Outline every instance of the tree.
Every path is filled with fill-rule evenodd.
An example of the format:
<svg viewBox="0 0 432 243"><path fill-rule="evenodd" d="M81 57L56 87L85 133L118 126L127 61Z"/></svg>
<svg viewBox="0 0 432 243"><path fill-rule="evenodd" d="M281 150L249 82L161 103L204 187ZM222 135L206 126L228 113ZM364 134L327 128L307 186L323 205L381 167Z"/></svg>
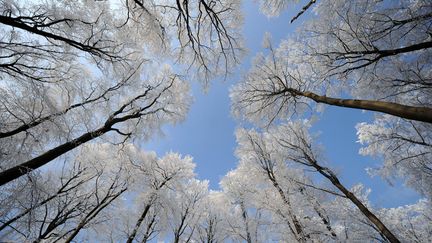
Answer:
<svg viewBox="0 0 432 243"><path fill-rule="evenodd" d="M303 25L299 34L281 43L280 48L274 49L267 38L264 45L271 53L266 57L258 56L250 73L244 77L244 81L235 88L233 92L237 104L236 109L259 113L259 106L269 112L268 116L289 116L294 112L300 112L294 104L308 103L312 100L326 104L378 111L402 117L431 123L430 90L429 56L431 44L429 40L431 14L430 3L423 1L413 3L409 1L389 2L321 1L316 8L319 15ZM332 98L325 96L338 94L345 91L359 100ZM410 95L415 95L418 99L408 100ZM256 104L249 108L245 106L254 102L262 104ZM290 112L285 114L289 107Z"/></svg>
<svg viewBox="0 0 432 243"><path fill-rule="evenodd" d="M134 177L135 188L133 190L136 194L134 203L136 208L140 210L138 214L139 216L131 228L125 231L129 232L126 242L133 242L139 232L143 231L141 242L146 242L157 235L156 228L158 224L161 224L161 217L163 217L163 213L166 197L165 195L176 185L192 179L194 175L193 170L195 166L191 157L181 158L178 154L170 153L161 158L146 158L145 153L137 154L132 160L133 165L139 170Z"/></svg>
<svg viewBox="0 0 432 243"><path fill-rule="evenodd" d="M80 147L65 163L60 174L52 173L54 178L41 174L38 178L41 182L35 179L27 185L34 187L25 190L35 196L29 197L13 188L9 194L5 194L1 201L15 209L1 214L0 238L7 240L41 240L70 242L75 241L88 241L89 239L112 240L132 242L147 242L156 237L162 237L172 231L175 239L179 240L195 237L195 228L201 223L203 206L207 195L207 182L194 179L194 164L190 156L183 157L175 153L169 153L159 159L154 152L145 152L129 143L119 145L90 143ZM22 179L12 183L22 182ZM59 187L57 181L61 182Z"/></svg>
<svg viewBox="0 0 432 243"><path fill-rule="evenodd" d="M346 198L350 200L377 229L389 242L400 242L397 238L385 224L358 198L343 185L335 173L330 169L320 164L314 150L311 140L311 138L305 128L305 124L297 123L288 123L277 128L272 134L277 134L276 137L278 145L281 146L279 150L284 152L287 160L315 169L316 171L331 182Z"/></svg>
<svg viewBox="0 0 432 243"><path fill-rule="evenodd" d="M33 188L30 189L29 194L32 195L31 199L21 197L16 191L12 193L5 193L6 197L2 200L4 203L3 205L11 204L15 204L14 209L3 213L2 218L2 223L0 227L0 232L9 228L16 230L17 226L11 226L16 222L20 220L28 215L38 208L45 205L56 198L60 196L69 192L88 180L79 180L81 174L85 171L81 170L73 171L72 175L68 178L64 175L65 180L61 180L61 186L51 194L50 188L44 188L44 184L50 184L45 181L41 184L35 177L28 181L28 185L33 185ZM52 183L52 179L47 181ZM46 197L45 194L49 194Z"/></svg>
<svg viewBox="0 0 432 243"><path fill-rule="evenodd" d="M237 1L176 1L166 2L137 0L120 2L102 1L85 2L79 1L61 3L57 1L49 1L45 3L8 1L1 5L0 27L5 34L1 40L2 47L0 69L2 76L0 107L2 125L0 129L2 185L40 167L84 143L102 137L116 143L132 138L147 138L164 123L180 121L184 116L189 105L188 85L182 80L186 77L202 79L204 84L216 75L225 74L238 62L237 55L241 50L241 40L237 31L240 17ZM174 73L167 63L176 63L176 67L184 67L185 72Z"/></svg>
<svg viewBox="0 0 432 243"><path fill-rule="evenodd" d="M325 232L324 227L328 232L323 234L328 236L334 240L337 236L332 227L328 216L318 201L306 187L308 179L299 171L287 168L286 161L267 139L253 131L237 130L237 140L239 144L237 151L240 162L238 169L242 169L262 180L265 183L255 186L263 189L265 184L278 195L280 204L273 202L273 206L276 210L287 222L289 228L295 237L297 241L301 242L311 240L316 237L322 232ZM317 221L312 224L309 222L301 222L299 218L315 218L319 218L323 227L321 228L316 226ZM306 214L308 206L315 212L310 215L302 215L299 217L299 214ZM293 205L292 198L297 202L304 202L300 205ZM264 203L263 207L266 207Z"/></svg>
<svg viewBox="0 0 432 243"><path fill-rule="evenodd" d="M422 242L425 241L426 243L431 236L430 234L431 209L430 201L424 200L420 200L414 204L402 206L397 208L383 209L379 212L383 219L388 222L392 224L401 239L401 240L409 242Z"/></svg>
<svg viewBox="0 0 432 243"><path fill-rule="evenodd" d="M401 177L405 179L406 183L428 199L432 198L430 183L432 169L431 158L431 134L429 125L421 123L406 121L390 116L379 116L372 124L364 123L359 123L356 128L359 139L362 144L368 144L359 151L364 155L381 155L384 161L383 166L376 168L370 168L369 173L373 175L380 175L391 182L395 177Z"/></svg>
<svg viewBox="0 0 432 243"><path fill-rule="evenodd" d="M150 81L153 85L148 84L137 92L130 90L130 94L135 93L131 98L114 110L107 116L105 121L99 122L99 126L84 133L80 136L51 149L46 152L23 163L1 172L1 184L4 184L21 176L34 169L38 168L82 144L92 140L101 136L108 132L113 131L127 139L137 130L148 130L154 127L158 127L164 122L174 122L182 116L187 108L188 104L188 96L179 95L188 89L187 85L175 75L169 74L170 70L165 70L157 80ZM135 85L134 89L139 88ZM172 75L167 77L164 75Z"/></svg>
<svg viewBox="0 0 432 243"><path fill-rule="evenodd" d="M302 25L297 34L281 42L278 48L273 47L269 36L265 37L263 45L267 54L258 54L251 69L231 91L234 114L260 125L270 125L281 120L303 118L323 108L321 104L382 112L375 115L376 121L372 124L361 123L357 126L360 141L367 145L360 153L365 154L382 156L386 163L378 173L389 178L394 175L401 177L411 186L425 196L430 197L430 165L428 157L431 153L430 134L432 118L431 89L431 58L430 25L432 18L432 7L429 1L342 1L319 1L315 8L316 16ZM423 178L417 182L413 178Z"/></svg>
<svg viewBox="0 0 432 243"><path fill-rule="evenodd" d="M37 242L44 240L53 241L62 240L69 243L88 227L93 226L109 218L109 214L106 213L115 201L127 190L130 170L125 162L126 156L118 151L115 146L104 144L92 144L81 147L81 151L73 158L74 162L66 163L59 174L53 173L52 177L41 175L39 181L33 182L40 190L31 190L31 194L35 195L34 199L19 198L18 204L27 205L27 201L30 205L23 208L17 207L3 220L0 231L10 229L14 231L13 237L7 240L33 240ZM13 196L8 198L16 200Z"/></svg>
<svg viewBox="0 0 432 243"><path fill-rule="evenodd" d="M226 229L229 233L230 238L234 241L259 242L267 240L272 238L273 224L270 214L263 205L262 201L266 199L265 192L258 181L249 172L243 168L236 168L236 169L229 171L222 179L220 183L222 191L225 195L223 200L221 200L225 208L225 213ZM290 240L295 241L295 237L291 237ZM282 222L286 225L286 221Z"/></svg>
<svg viewBox="0 0 432 243"><path fill-rule="evenodd" d="M202 210L201 221L197 224L194 237L193 239L199 242L211 243L222 242L229 238L227 219L229 216L228 212L231 207L228 205L226 196L223 192L219 191L210 191L207 195L203 200L203 206Z"/></svg>
<svg viewBox="0 0 432 243"><path fill-rule="evenodd" d="M322 203L308 195L307 190L313 189L336 195L350 201L361 215L368 221L368 226L377 231L380 238L390 242L400 242L397 236L387 224L374 213L363 199L345 187L336 174L330 169L321 164L316 154L316 150L311 142L312 138L308 135L306 123L297 122L297 123L290 122L273 128L266 132L260 135L253 131L240 131L238 138L240 145L238 152L240 156L241 160L238 170L243 170L245 174L254 175L255 180L261 177L265 181L273 187L274 193L279 194L280 202L282 206L272 206L278 208L279 212L285 212L292 223L291 231L297 241L301 242L313 237L312 232L322 232L329 231L329 237L335 237L336 233L331 228L329 217L324 214L326 210L322 207ZM295 171L295 168L303 168L304 171L308 170L318 173L329 181L341 194L332 192L333 189L320 189L308 180L297 178L303 173ZM300 207L300 212L307 212L306 208L310 207L320 220L324 227L319 230L309 232L304 219L309 218L314 216L295 215L293 209L295 207ZM303 205L298 205L294 206L290 200L287 193L294 194L299 201L303 201ZM278 178L284 178L280 175L289 175L290 180L296 183L294 187ZM258 191L266 188L258 182L255 182ZM298 236L302 231L305 236L303 238ZM289 173L291 166L295 172ZM277 205L276 200L272 203ZM257 170L254 174L253 170ZM282 209L286 206L286 210ZM301 218L303 222L298 219Z"/></svg>
<svg viewBox="0 0 432 243"><path fill-rule="evenodd" d="M195 179L193 158L170 152L159 158L154 152L140 150L138 146L160 131L161 127L184 119L191 103L188 81L198 80L206 87L213 78L230 74L241 58L242 44L239 27L242 21L239 0L204 0L42 1L3 0L0 5L0 119L0 205L0 241L88 242L145 242L170 239L174 242L262 242L271 240L284 242L365 241L397 242L402 241L427 242L431 237L431 122L431 4L427 1L361 1L337 0L308 1L291 21L295 21L313 6L316 16L302 26L299 33L274 48L268 35L264 40L265 54L259 54L251 70L231 92L234 113L259 125L267 125L266 130L237 130L239 165L221 180L221 191L209 191L208 182ZM313 137L309 135L308 111L320 110L316 103L379 111L373 123L357 124L359 140L366 146L360 152L366 155L381 155L384 159L383 167L370 171L391 179L394 175L404 177L407 183L427 197L414 204L396 208L375 208L368 200L368 191L360 184L348 189L334 171L324 163ZM286 8L291 0L259 1L264 14L275 16ZM325 179L328 183L319 183L316 175Z"/></svg>
<svg viewBox="0 0 432 243"><path fill-rule="evenodd" d="M168 224L168 229L171 230L173 238L173 242L177 243L182 242L190 242L194 235L196 228L202 218L203 203L208 192L208 181L201 181L194 179L192 179L184 183L178 184L173 188L175 189L168 192L164 201L164 206L168 209L165 211Z"/></svg>

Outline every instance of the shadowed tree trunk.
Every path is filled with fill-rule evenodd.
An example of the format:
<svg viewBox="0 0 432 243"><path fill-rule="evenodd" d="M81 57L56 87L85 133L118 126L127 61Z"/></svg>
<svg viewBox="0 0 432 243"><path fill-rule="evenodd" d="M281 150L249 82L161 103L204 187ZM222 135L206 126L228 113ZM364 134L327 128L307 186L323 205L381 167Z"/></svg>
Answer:
<svg viewBox="0 0 432 243"><path fill-rule="evenodd" d="M6 170L0 173L0 186L1 186L26 174L44 165L62 155L70 151L84 143L94 139L102 135L111 130L110 126L105 125L105 126L91 132L86 133L83 135L71 141L65 143L48 151L41 155L21 164Z"/></svg>
<svg viewBox="0 0 432 243"><path fill-rule="evenodd" d="M109 53L104 51L103 48L98 48L93 45L86 44L69 38L48 32L38 28L39 26L35 23L32 27L21 20L23 18L18 18L0 15L0 23L16 28L21 29L40 36L50 39L63 42L73 47L96 56L102 57L113 58L117 58ZM63 20L58 20L49 24L53 25L55 23L72 21L72 19L61 19Z"/></svg>
<svg viewBox="0 0 432 243"><path fill-rule="evenodd" d="M85 143L101 136L110 131L115 131L121 135L128 137L131 134L126 134L113 127L115 125L132 119L136 119L151 113L155 113L163 110L163 108L159 108L152 111L146 111L155 104L163 92L170 88L173 84L173 81L164 89L147 105L132 113L126 114L123 113L125 109L136 101L146 96L151 89L150 88L123 105L117 110L112 113L101 127L90 132L88 132L75 139L58 146L46 152L41 155L21 164L6 170L0 173L0 186L1 186L44 165L62 155ZM116 116L123 114L123 116L117 117Z"/></svg>

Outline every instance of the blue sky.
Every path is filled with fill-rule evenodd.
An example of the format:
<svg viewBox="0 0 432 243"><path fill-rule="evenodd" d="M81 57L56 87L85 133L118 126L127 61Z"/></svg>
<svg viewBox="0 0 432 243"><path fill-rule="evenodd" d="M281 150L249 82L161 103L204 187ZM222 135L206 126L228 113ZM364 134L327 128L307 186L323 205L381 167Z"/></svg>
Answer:
<svg viewBox="0 0 432 243"><path fill-rule="evenodd" d="M237 161L234 155L236 144L234 132L239 125L231 115L230 110L229 88L238 81L241 75L249 69L251 60L261 49L262 40L265 32L271 33L275 45L295 30L311 14L311 10L291 25L289 21L301 7L300 5L292 6L289 11L284 11L281 16L269 19L259 12L259 6L252 1L244 1L244 34L248 54L233 76L228 77L226 81L213 81L207 93L203 92L202 85L196 82L192 84L194 102L185 121L175 126L168 126L164 127L165 136L155 138L143 147L147 150L155 150L160 156L170 151L191 155L197 165L196 171L199 179L206 179L210 181L210 189L219 189L219 181L228 171L236 167ZM357 152L361 146L357 141L355 126L358 122L371 121L372 113L358 110L330 107L327 108L311 131L320 132L319 142L325 147L325 155L329 163L330 167L338 171L343 183L348 187L360 183L372 189L370 199L374 205L384 207L393 207L414 202L419 198L415 192L398 183L392 187L378 177L370 178L365 171L366 167L379 165L380 161L376 158L360 156Z"/></svg>

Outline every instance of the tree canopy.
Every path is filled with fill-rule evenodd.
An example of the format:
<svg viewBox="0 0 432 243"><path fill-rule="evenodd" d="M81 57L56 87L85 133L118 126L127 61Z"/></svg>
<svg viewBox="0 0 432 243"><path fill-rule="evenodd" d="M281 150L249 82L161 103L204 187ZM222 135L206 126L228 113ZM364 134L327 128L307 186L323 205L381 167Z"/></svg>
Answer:
<svg viewBox="0 0 432 243"><path fill-rule="evenodd" d="M162 155L143 150L141 145L161 132L163 126L185 120L193 99L190 90L191 82L199 82L204 89L210 88L213 79L231 79L237 72L246 50L242 35L243 9L241 0L207 0L35 1L0 0L0 107L0 241L35 242L149 242L159 240L177 242L348 242L359 241L396 242L428 242L432 236L432 2L425 0L376 1L326 0L297 2L289 0L256 1L262 13L269 17L277 17L290 7L297 10L290 20L300 22L298 31L275 45L270 34L263 36L262 53L257 53L249 70L238 76L240 80L230 89L233 116L241 123L235 133L237 141L236 156L239 163L220 180L220 190L209 189L209 181L196 179L196 164L191 156L169 151ZM423 198L413 204L394 208L383 208L371 203L368 197L370 189L361 184L347 186L319 143L319 136L311 130L327 106L368 110L374 115L371 122L359 122L356 127L362 155L380 157L381 166L367 171L388 181L401 180Z"/></svg>

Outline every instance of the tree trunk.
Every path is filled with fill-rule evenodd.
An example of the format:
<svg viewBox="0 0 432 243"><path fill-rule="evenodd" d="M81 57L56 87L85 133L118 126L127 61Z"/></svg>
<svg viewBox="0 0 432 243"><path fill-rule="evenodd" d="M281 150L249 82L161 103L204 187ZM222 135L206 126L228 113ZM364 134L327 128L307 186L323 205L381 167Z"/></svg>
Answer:
<svg viewBox="0 0 432 243"><path fill-rule="evenodd" d="M134 228L132 232L128 238L126 242L127 243L132 243L135 237L138 230L145 218L148 213L151 206L151 203L148 203L145 207L141 215L137 221Z"/></svg>
<svg viewBox="0 0 432 243"><path fill-rule="evenodd" d="M242 211L242 217L245 224L246 235L246 239L247 243L252 243L252 239L251 236L248 222L248 218L247 214L246 209L243 202L240 202L240 206Z"/></svg>
<svg viewBox="0 0 432 243"><path fill-rule="evenodd" d="M152 234L153 234L154 230L154 228L153 228L156 222L156 214L153 214L153 216L149 224L148 225L142 241L140 242L145 243L149 240L149 239Z"/></svg>
<svg viewBox="0 0 432 243"><path fill-rule="evenodd" d="M327 217L325 211L317 200L317 199L305 192L306 188L303 186L301 186L301 194L307 197L308 199L311 203L315 211L321 219L326 228L334 239L337 239L337 235L331 226L328 216Z"/></svg>
<svg viewBox="0 0 432 243"><path fill-rule="evenodd" d="M376 226L381 234L388 240L392 243L400 243L396 236L382 223L380 219L367 208L355 195L342 185L336 175L330 170L328 168L322 167L314 161L312 165L317 171L325 177L329 179L333 185L337 187L349 200L353 202L362 213L363 215L367 217L372 224Z"/></svg>
<svg viewBox="0 0 432 243"><path fill-rule="evenodd" d="M296 236L295 234L296 239L300 242L306 242L306 238L310 238L309 235L305 235L303 228L303 227L297 218L295 214L293 214L292 209L291 203L276 180L273 173L272 172L268 172L268 174L269 178L273 185L275 187L284 203L287 207L290 215L289 215L294 225L294 227L296 231Z"/></svg>
<svg viewBox="0 0 432 243"><path fill-rule="evenodd" d="M313 100L318 103L322 103L335 106L343 107L347 107L357 109L361 109L381 112L403 118L413 120L420 121L428 123L432 123L432 108L424 107L419 107L403 105L397 103L381 101L371 100L344 99L334 98L318 95L314 93L310 92L303 92L295 89L287 88L286 91L294 96L301 96L309 98Z"/></svg>
<svg viewBox="0 0 432 243"><path fill-rule="evenodd" d="M96 138L111 130L111 126L106 125L91 132L86 133L79 137L71 141L67 142L52 149L39 156L32 159L26 162L6 170L0 173L0 186L1 186L26 174L33 170L38 168L44 165L62 155L79 146L84 143Z"/></svg>
<svg viewBox="0 0 432 243"><path fill-rule="evenodd" d="M115 117L123 112L125 108L134 102L146 96L151 89L149 88L142 93L120 107L119 109L115 111L108 117L103 126L90 132L85 133L79 137L71 141L67 142L52 149L39 156L28 161L6 170L0 173L0 186L1 186L28 173L33 170L38 168L79 146L82 144L99 137L108 132L113 130L124 136L128 136L131 134L125 134L112 127L118 123L121 123L133 119L139 118L146 114L142 112L153 106L155 104L162 93L161 93L148 104L132 114L128 114L121 117ZM173 82L165 88L165 90L172 86Z"/></svg>
<svg viewBox="0 0 432 243"><path fill-rule="evenodd" d="M6 16L0 16L0 23L16 28L21 29L40 36L54 40L60 41L68 44L73 47L97 56L101 57L105 55L109 57L110 56L101 49L103 48L98 48L94 46L78 42L74 40L39 29L37 27L28 25L24 22L17 18L10 17Z"/></svg>

